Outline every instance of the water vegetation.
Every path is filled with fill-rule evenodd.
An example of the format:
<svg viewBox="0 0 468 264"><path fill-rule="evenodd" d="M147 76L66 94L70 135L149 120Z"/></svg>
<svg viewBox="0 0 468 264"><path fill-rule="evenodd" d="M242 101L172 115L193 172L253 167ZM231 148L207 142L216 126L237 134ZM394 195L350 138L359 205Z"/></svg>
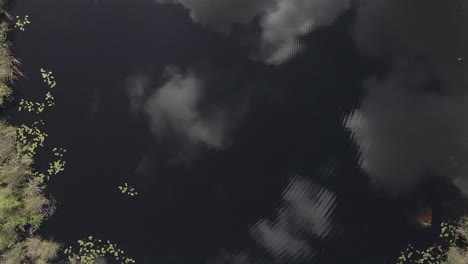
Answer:
<svg viewBox="0 0 468 264"><path fill-rule="evenodd" d="M54 200L45 194L46 183L51 177L63 172L66 163L63 158L66 149L56 147L52 149L53 159L45 171L38 171L34 165L37 148L44 147L44 143L48 136L42 129L45 122L41 119L29 125L23 124L16 128L0 118L0 263L9 264L38 263L38 264L55 262L62 246L55 241L44 239L35 233L42 223L54 213L55 209ZM2 7L6 4L0 0L0 14L1 18L0 29L0 108L13 99L11 86L16 77L23 75L18 69L19 63L11 53L9 48L11 44L7 40L7 33L13 29L9 27L13 19ZM64 252L71 263L94 263L95 258L110 255L124 263L134 263L136 261L123 255L124 251L109 241L103 244L101 240L95 240L90 236L87 241L79 240L80 249L75 253L72 247L68 247ZM21 99L18 111L24 110L40 114L48 107L55 106L53 94L49 90L45 95L44 102L35 102ZM57 85L52 71L42 68L40 72L44 82L51 89ZM24 27L31 22L26 14L22 20L18 15L14 27L25 32ZM129 195L137 195L132 187L127 186Z"/></svg>
<svg viewBox="0 0 468 264"><path fill-rule="evenodd" d="M10 126L5 120L0 120L0 262L5 264L36 263L50 263L58 255L60 244L40 237L34 233L47 218L51 216L55 209L53 200L46 196L43 173L34 170L34 158L37 148L43 146L47 135L39 129L39 125L43 124L42 120L36 122L31 126L23 125L19 127ZM7 34L10 30L11 16L0 6L0 15L2 19L0 26L0 105L4 106L11 98L12 91L11 87L13 80L22 75L18 68L19 62L14 58L9 49L11 44L7 40ZM59 160L57 170L51 170L48 176L53 175L62 170L63 161ZM14 25L21 30L24 25L29 24L28 16L21 22ZM53 166L57 165L57 161L53 161ZM0 2L2 7L6 3Z"/></svg>
<svg viewBox="0 0 468 264"><path fill-rule="evenodd" d="M124 183L124 185L118 186L119 190L124 194L126 194L130 196L134 196L138 195L138 193L135 189L135 188L129 185L127 184L129 183Z"/></svg>
<svg viewBox="0 0 468 264"><path fill-rule="evenodd" d="M92 236L88 236L85 240L78 240L79 247L76 251L72 246L70 246L64 250L64 253L68 255L69 261L73 264L77 263L86 264L94 264L96 259L100 257L113 257L117 261L123 264L135 263L134 259L126 257L124 254L125 253L122 249L118 248L117 244L113 243L109 240L105 241L97 239Z"/></svg>
<svg viewBox="0 0 468 264"><path fill-rule="evenodd" d="M25 26L29 24L30 24L29 16L27 15L25 15L22 19L20 16L16 16L15 28L17 28L22 31L25 31Z"/></svg>
<svg viewBox="0 0 468 264"><path fill-rule="evenodd" d="M42 68L40 69L43 80L50 88L54 88L55 87L57 83L56 84L55 78L52 71Z"/></svg>
<svg viewBox="0 0 468 264"><path fill-rule="evenodd" d="M25 110L29 112L34 112L38 114L43 112L44 111L46 107L51 107L55 105L54 101L54 97L50 91L49 91L45 93L45 97L44 101L40 102L36 102L30 101L23 99L21 99L19 105L20 105L18 110L20 111ZM40 70L44 82L48 85L50 89L54 88L57 84L53 75L52 76L52 71L46 70L42 68Z"/></svg>
<svg viewBox="0 0 468 264"><path fill-rule="evenodd" d="M45 239L34 233L44 221L52 215L55 209L54 200L45 195L46 181L64 170L66 162L62 159L66 150L61 148L53 148L54 160L50 162L48 169L44 172L35 170L34 163L37 148L44 147L44 142L48 136L40 127L45 124L42 119L30 125L24 124L18 127L11 126L5 120L0 120L0 263L9 264L36 263L50 263L57 258L61 248L60 244L54 241ZM468 216L454 223L441 223L440 243L419 251L410 246L399 256L397 264L415 263L468 264ZM0 24L0 107L4 106L8 101L12 100L12 93L11 84L17 77L22 75L18 68L19 62L10 52L10 44L7 40L7 34L11 29L9 25L13 19L2 7L5 3L0 0L0 16L2 20ZM100 257L112 257L116 260L126 264L135 263L134 259L124 256L125 252L114 243L89 236L85 239L77 241L79 248L69 246L63 251L68 257L68 262L90 264ZM52 93L47 91L43 102L36 102L20 99L19 109L40 114L48 107L52 107L55 103ZM54 88L57 84L51 70L41 68L40 72L43 79L50 89ZM25 32L25 26L31 23L27 15L22 18L17 16L13 27ZM118 189L123 193L133 197L138 194L132 186L125 183ZM429 226L431 222L421 221L424 226Z"/></svg>
<svg viewBox="0 0 468 264"><path fill-rule="evenodd" d="M44 135L39 131L26 126L18 128L9 125L1 120L0 125L0 263L47 263L55 257L60 247L57 243L43 239L34 234L44 221L51 216L55 208L53 200L47 197L44 192L45 187L44 182L45 176L34 170L33 164L36 147L43 146Z"/></svg>
<svg viewBox="0 0 468 264"><path fill-rule="evenodd" d="M468 264L468 217L465 217L453 223L443 222L440 227L441 229L439 237L440 241L436 244L422 250L416 249L409 245L407 249L403 251L398 259L397 264L407 264L411 263L420 264Z"/></svg>

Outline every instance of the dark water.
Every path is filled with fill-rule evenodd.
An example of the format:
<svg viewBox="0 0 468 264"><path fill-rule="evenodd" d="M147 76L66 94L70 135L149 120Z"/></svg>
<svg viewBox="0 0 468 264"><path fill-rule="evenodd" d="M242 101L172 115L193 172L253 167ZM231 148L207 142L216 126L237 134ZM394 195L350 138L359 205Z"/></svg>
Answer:
<svg viewBox="0 0 468 264"><path fill-rule="evenodd" d="M425 246L437 238L439 222L459 215L464 209L462 198L465 150L463 104L465 96L462 61L457 60L465 50L462 35L444 18L458 10L439 1L417 1L405 7L404 1L383 1L378 5L348 7L345 1L330 1L330 7L321 11L321 5L274 13L272 1L238 2L183 1L179 4L162 4L147 0L127 1L86 0L74 1L25 1L17 2L13 14L29 15L31 22L24 32L17 31L12 37L15 53L21 60L25 76L16 85L16 98L41 98L47 89L42 82L39 70L42 66L53 71L57 82L54 108L40 115L46 121L47 145L67 148L65 172L50 181L48 189L58 203L57 213L42 227L41 234L69 245L89 235L114 241L140 263L392 263L408 243ZM434 210L433 228L423 230L416 223L417 212L428 205ZM301 26L301 16L293 12L304 12L322 27L309 27L310 34L287 33L288 29ZM7 112L15 122L30 122L38 117L34 114L18 113L13 107ZM140 195L131 198L120 193L117 186L125 182L135 186ZM402 11L400 23L389 23L385 9ZM426 33L424 12L439 22L432 32ZM286 25L265 19L268 15L288 18ZM370 121L369 131L350 126ZM290 45L292 56L281 57L282 48ZM358 119L355 109L361 109L365 119ZM38 159L39 167L47 161L47 155ZM441 66L447 66L453 75L446 75ZM366 136L375 144L366 149ZM269 31L271 43L263 42ZM227 23L244 21L250 15L249 23ZM292 5L299 5L303 1L291 1ZM405 24L415 25L406 31Z"/></svg>

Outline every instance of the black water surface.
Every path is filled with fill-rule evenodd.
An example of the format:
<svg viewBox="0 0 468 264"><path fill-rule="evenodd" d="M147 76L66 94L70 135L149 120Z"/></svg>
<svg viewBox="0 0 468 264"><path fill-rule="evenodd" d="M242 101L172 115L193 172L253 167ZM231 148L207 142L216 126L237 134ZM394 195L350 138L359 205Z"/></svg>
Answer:
<svg viewBox="0 0 468 264"><path fill-rule="evenodd" d="M14 38L14 52L22 60L22 68L27 78L21 78L15 87L17 98L40 98L45 90L38 69L43 67L53 70L58 85L55 89L56 106L42 114L48 134L47 145L67 148L67 171L50 181L48 190L58 202L57 213L43 225L41 234L69 245L89 235L114 241L139 263L206 263L224 251L247 252L253 258L264 258L265 262L282 263L265 256L265 252L254 243L248 230L262 219L273 219L292 172L310 179L333 192L337 198L337 207L332 216L334 224L333 235L325 240L312 241L319 254L309 262L326 263L390 263L409 242L422 238L429 242L437 235L437 230L420 230L407 215L417 210L417 199L435 206L454 198L449 185L436 193L429 186L404 197L395 198L375 190L358 165L357 148L350 140L350 133L342 127L345 116L358 107L363 95L362 80L384 65L368 64L358 53L349 32L353 17L352 13L345 14L332 26L318 30L303 40L310 45L307 51L288 63L275 67L250 58L248 48L236 42L236 38L216 33L192 21L187 11L178 5L158 4L148 0L125 1L85 0L63 1L53 0L35 1L26 0L17 2L14 14L28 14L31 21L25 32L16 32ZM247 97L248 106L232 130L229 141L223 149L200 148L188 154L188 162L173 161L179 151L176 139L158 140L150 131L145 116L132 114L125 86L127 77L142 73L150 78L150 84L156 88L164 82L164 72L167 66L177 67L183 71L193 70L207 78L210 100L235 108ZM124 182L134 185L141 194L133 198L120 193L116 186ZM17 112L12 108L8 113L15 122L31 122L37 116ZM143 158L147 161L143 173L134 172ZM40 158L38 164L44 164L47 158Z"/></svg>

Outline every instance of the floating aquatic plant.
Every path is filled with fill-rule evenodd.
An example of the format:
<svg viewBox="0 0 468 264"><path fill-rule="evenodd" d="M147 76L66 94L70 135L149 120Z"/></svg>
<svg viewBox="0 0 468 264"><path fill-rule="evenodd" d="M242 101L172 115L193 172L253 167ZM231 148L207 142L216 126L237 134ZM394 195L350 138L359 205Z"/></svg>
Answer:
<svg viewBox="0 0 468 264"><path fill-rule="evenodd" d="M56 175L63 171L64 171L65 167L66 161L63 160L63 155L66 151L65 149L61 148L53 148L53 153L56 158L55 160L49 163L49 167L45 173L36 171L35 170L34 174L39 182L42 183L46 180L50 180L51 177Z"/></svg>
<svg viewBox="0 0 468 264"><path fill-rule="evenodd" d="M49 91L45 93L45 98L44 102L34 102L23 99L21 99L19 105L20 105L18 109L20 111L36 112L37 114L42 113L45 109L47 107L51 107L55 105L54 98L51 92ZM41 67L40 71L41 70L42 77L45 83L51 88L55 87L56 83L53 76L51 71L47 71Z"/></svg>
<svg viewBox="0 0 468 264"><path fill-rule="evenodd" d="M75 251L71 245L63 251L68 257L68 258L71 263L94 264L96 259L99 257L104 257L108 256L112 257L117 261L123 264L135 263L134 259L124 256L125 252L117 247L117 244L109 242L109 240L105 241L99 239L95 239L93 236L89 236L84 240L78 240L79 248Z"/></svg>
<svg viewBox="0 0 468 264"><path fill-rule="evenodd" d="M139 194L138 193L135 189L135 188L129 185L127 184L129 183L124 183L124 185L120 186L118 186L119 190L124 194L127 194L131 196L135 196Z"/></svg>
<svg viewBox="0 0 468 264"><path fill-rule="evenodd" d="M56 82L54 77L52 71L42 68L40 69L42 76L42 77L44 81L50 88L54 88L56 86Z"/></svg>
<svg viewBox="0 0 468 264"><path fill-rule="evenodd" d="M42 131L39 127L39 125L44 125L43 119L35 122L30 126L23 124L17 129L17 142L16 146L17 150L17 155L21 156L22 155L26 155L32 158L36 153L36 149L39 147L43 147L45 139L48 137L48 134Z"/></svg>
<svg viewBox="0 0 468 264"><path fill-rule="evenodd" d="M22 31L25 31L25 26L29 24L30 24L29 16L27 15L25 15L22 19L20 16L16 16L15 28L17 28Z"/></svg>
<svg viewBox="0 0 468 264"><path fill-rule="evenodd" d="M439 236L440 241L435 245L433 245L423 250L414 249L411 245L402 253L398 259L397 264L407 264L411 263L424 264L464 264L468 263L468 255L465 249L458 248L461 244L466 246L468 236L466 236L468 229L466 229L466 225L467 219L465 218L458 223L452 224L445 222L441 223L441 230ZM459 257L463 255L463 258Z"/></svg>

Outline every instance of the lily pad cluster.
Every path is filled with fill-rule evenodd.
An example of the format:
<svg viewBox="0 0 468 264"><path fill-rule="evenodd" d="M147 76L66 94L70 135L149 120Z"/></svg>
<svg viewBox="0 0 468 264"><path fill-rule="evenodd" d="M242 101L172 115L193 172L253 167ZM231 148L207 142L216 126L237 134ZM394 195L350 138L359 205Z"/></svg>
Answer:
<svg viewBox="0 0 468 264"><path fill-rule="evenodd" d="M66 150L62 148L54 148L53 151L54 155L56 158L57 159L49 164L49 168L47 171L48 174L52 176L52 175L56 175L64 170L66 162L66 161L63 160L64 152L65 154Z"/></svg>
<svg viewBox="0 0 468 264"><path fill-rule="evenodd" d="M466 248L468 240L467 232L468 232L467 226L468 222L468 218L464 218L457 223L453 224L445 222L441 223L441 231L439 235L440 241L435 245L430 246L424 250L418 250L409 245L407 249L403 252L398 259L397 264L417 263L418 264L466 264L465 259L467 259L468 255L462 256L467 251L459 247ZM460 256L460 261L453 260L458 256Z"/></svg>
<svg viewBox="0 0 468 264"><path fill-rule="evenodd" d="M44 121L42 119L32 124L32 126L22 125L18 128L17 145L17 150L19 154L25 154L32 158L36 153L36 149L39 147L44 147L44 142L48 135L39 128L39 125L44 125ZM46 173L37 171L32 174L36 176L36 180L40 183L44 183L45 179L49 180L51 176L54 176L63 171L66 163L63 159L63 154L66 150L59 148L54 148L53 153L56 159L50 163ZM41 113L44 109L46 105L50 107L54 105L54 99L50 92L46 92L46 103L38 102L34 103L26 100L21 100L19 110L21 111L23 107L30 112L36 110L36 113Z"/></svg>
<svg viewBox="0 0 468 264"><path fill-rule="evenodd" d="M27 15L25 15L22 19L20 16L16 16L16 19L15 28L17 28L22 31L25 31L25 26L29 24L30 24L29 16Z"/></svg>
<svg viewBox="0 0 468 264"><path fill-rule="evenodd" d="M42 131L39 127L39 125L44 125L43 119L35 122L30 126L23 124L17 129L17 142L16 147L17 151L17 155L26 155L31 158L36 154L36 149L39 147L44 147L44 142L48 135L48 134Z"/></svg>
<svg viewBox="0 0 468 264"><path fill-rule="evenodd" d="M54 77L52 71L42 68L40 69L42 76L42 77L44 81L50 88L54 88L56 86L56 82Z"/></svg>
<svg viewBox="0 0 468 264"><path fill-rule="evenodd" d="M49 167L45 173L36 171L33 174L37 176L37 180L41 183L44 183L45 180L50 180L51 177L56 175L65 170L66 161L62 158L66 150L62 148L53 148L53 153L56 159L49 163Z"/></svg>
<svg viewBox="0 0 468 264"><path fill-rule="evenodd" d="M112 243L108 240L104 241L100 239L96 239L92 236L88 236L85 240L78 240L79 248L75 251L71 245L63 251L68 257L69 261L73 264L77 263L86 264L94 264L96 259L99 257L111 257L118 261L122 264L126 264L135 263L134 259L124 256L125 252L117 247L118 244Z"/></svg>
<svg viewBox="0 0 468 264"><path fill-rule="evenodd" d="M139 194L138 193L135 189L135 188L129 185L127 184L129 183L124 183L124 185L120 186L118 186L119 190L124 194L127 194L131 196L135 196Z"/></svg>
<svg viewBox="0 0 468 264"><path fill-rule="evenodd" d="M20 111L36 112L37 114L42 113L45 109L47 107L51 107L55 105L54 98L51 92L49 91L45 94L45 98L44 102L34 102L23 99L21 99L19 105L20 105L18 109ZM56 83L53 76L51 71L46 71L45 69L41 68L41 74L44 81L49 87L50 88L54 88L56 85Z"/></svg>

